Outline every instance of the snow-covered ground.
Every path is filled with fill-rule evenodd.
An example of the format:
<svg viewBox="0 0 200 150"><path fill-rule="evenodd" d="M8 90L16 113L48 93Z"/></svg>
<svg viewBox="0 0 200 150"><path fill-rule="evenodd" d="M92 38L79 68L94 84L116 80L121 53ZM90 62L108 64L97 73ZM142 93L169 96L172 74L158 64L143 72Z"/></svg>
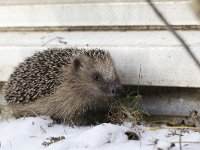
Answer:
<svg viewBox="0 0 200 150"><path fill-rule="evenodd" d="M121 126L107 123L101 124L96 126L80 127L75 127L73 128L66 125L61 125L57 124L50 127L52 120L47 117L28 117L30 118L12 119L0 121L0 150L85 150L126 150L157 150L158 148L168 150L172 142L175 142L175 147L171 148L174 150L179 150L179 137L180 130L170 129L163 129L154 131L148 130L148 127L140 126L134 128L133 129L129 123L127 123ZM189 130L186 132L182 132L182 138L181 136L182 146L182 150L200 150L200 143L191 143L194 142L200 142L200 133ZM59 137L64 135L65 139L59 141L54 143L47 146L41 145L47 138L52 137ZM140 136L140 140L129 140L125 132L128 131L134 131L139 132ZM183 143L188 142L190 143Z"/></svg>

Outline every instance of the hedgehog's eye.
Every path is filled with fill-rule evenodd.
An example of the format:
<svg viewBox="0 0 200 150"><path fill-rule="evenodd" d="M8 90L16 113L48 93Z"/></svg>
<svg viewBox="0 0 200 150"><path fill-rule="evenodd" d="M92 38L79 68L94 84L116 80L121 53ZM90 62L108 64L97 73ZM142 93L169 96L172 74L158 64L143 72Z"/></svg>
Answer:
<svg viewBox="0 0 200 150"><path fill-rule="evenodd" d="M101 79L101 75L98 73L94 73L92 76L92 77L95 81L99 81Z"/></svg>

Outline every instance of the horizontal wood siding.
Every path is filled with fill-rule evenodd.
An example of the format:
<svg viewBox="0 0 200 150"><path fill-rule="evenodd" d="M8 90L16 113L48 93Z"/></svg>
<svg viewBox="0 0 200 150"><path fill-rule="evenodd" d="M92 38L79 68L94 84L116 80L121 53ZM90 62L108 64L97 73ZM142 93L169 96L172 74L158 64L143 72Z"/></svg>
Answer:
<svg viewBox="0 0 200 150"><path fill-rule="evenodd" d="M5 81L8 79L8 75L12 72L14 67L26 57L32 55L35 51L42 50L49 48L60 47L74 47L97 48L102 48L111 52L116 64L120 77L124 84L136 84L138 81L139 71L141 66L141 74L142 78L139 82L143 85L174 86L181 86L200 87L200 81L199 70L183 48L169 32L165 31L156 31L154 32L59 32L53 33L43 32L29 33L31 32L23 33L1 33L0 44L1 61L0 72L1 79ZM200 36L200 32L195 31L191 32L183 31L180 33L188 42L196 55L200 57L200 44L196 39ZM12 35L16 39L14 40L9 39ZM102 41L99 43L99 38Z"/></svg>
<svg viewBox="0 0 200 150"><path fill-rule="evenodd" d="M86 3L72 4L59 4L51 5L53 4L39 5L18 5L4 6L0 6L0 27L13 27L52 26L88 26L121 25L164 25L160 20L154 13L148 4L144 2L142 3ZM173 25L199 25L199 23L195 16L191 11L188 2L156 2L158 7L169 20Z"/></svg>
<svg viewBox="0 0 200 150"><path fill-rule="evenodd" d="M55 4L47 4L37 3L33 5L28 4L24 5L0 5L0 81L6 81L13 70L25 58L32 55L36 51L40 51L48 48L59 47L73 47L96 48L101 48L110 51L115 61L117 70L121 79L123 84L137 84L141 73L140 85L168 86L191 87L200 87L200 72L197 67L178 41L166 30L166 28L153 12L147 3L143 2L137 2L131 3L127 1L124 3L114 3L110 2L106 3L66 3L62 2ZM190 8L188 1L157 1L156 4L171 23L175 27L180 30L179 32L189 44L195 54L200 60L200 44L199 40L200 34L200 25Z"/></svg>

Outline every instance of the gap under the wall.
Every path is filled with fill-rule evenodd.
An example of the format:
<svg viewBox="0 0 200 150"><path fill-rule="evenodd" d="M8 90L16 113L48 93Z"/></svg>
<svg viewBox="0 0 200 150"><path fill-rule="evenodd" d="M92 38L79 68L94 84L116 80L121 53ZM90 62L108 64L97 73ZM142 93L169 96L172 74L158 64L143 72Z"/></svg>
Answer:
<svg viewBox="0 0 200 150"><path fill-rule="evenodd" d="M170 87L165 87L145 86L140 86L139 89L135 86L130 86L131 91L139 91L140 95L142 95L143 106L148 113L153 116L167 117L178 117L183 118L181 117L189 116L189 112L195 109L196 111L200 112L200 89L198 88L190 88ZM0 82L0 102L4 101L3 100L3 91L2 93L4 82ZM96 109L104 112L104 110L108 110L108 106L101 104L103 105Z"/></svg>

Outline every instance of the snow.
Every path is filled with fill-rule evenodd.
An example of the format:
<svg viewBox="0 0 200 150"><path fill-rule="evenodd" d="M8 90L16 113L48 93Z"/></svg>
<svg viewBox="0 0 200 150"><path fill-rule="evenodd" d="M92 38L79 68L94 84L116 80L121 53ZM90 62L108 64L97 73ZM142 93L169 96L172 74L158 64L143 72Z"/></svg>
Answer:
<svg viewBox="0 0 200 150"><path fill-rule="evenodd" d="M177 142L172 149L175 150L180 150L179 141L180 135L172 135L172 133L176 131L176 134L180 134L180 132L180 130L174 129L162 129L153 131L144 126L138 126L133 128L130 123L126 123L123 125L116 125L108 123L104 123L99 125L94 126L80 127L70 127L66 125L60 124L56 124L52 126L48 125L53 122L50 118L46 117L26 117L28 118L12 119L0 121L0 149L3 150L85 150L124 150L151 150L161 148L164 150L169 148L172 142ZM191 130L187 130L181 133L183 136L181 137L182 145L182 149L187 150L195 150L199 149L200 144L190 143L183 143L186 142L200 142L200 133ZM41 145L47 138L52 137L59 137L64 135L65 139L59 141L51 144L48 146ZM125 132L127 131L133 131L140 135L140 140L129 140Z"/></svg>

